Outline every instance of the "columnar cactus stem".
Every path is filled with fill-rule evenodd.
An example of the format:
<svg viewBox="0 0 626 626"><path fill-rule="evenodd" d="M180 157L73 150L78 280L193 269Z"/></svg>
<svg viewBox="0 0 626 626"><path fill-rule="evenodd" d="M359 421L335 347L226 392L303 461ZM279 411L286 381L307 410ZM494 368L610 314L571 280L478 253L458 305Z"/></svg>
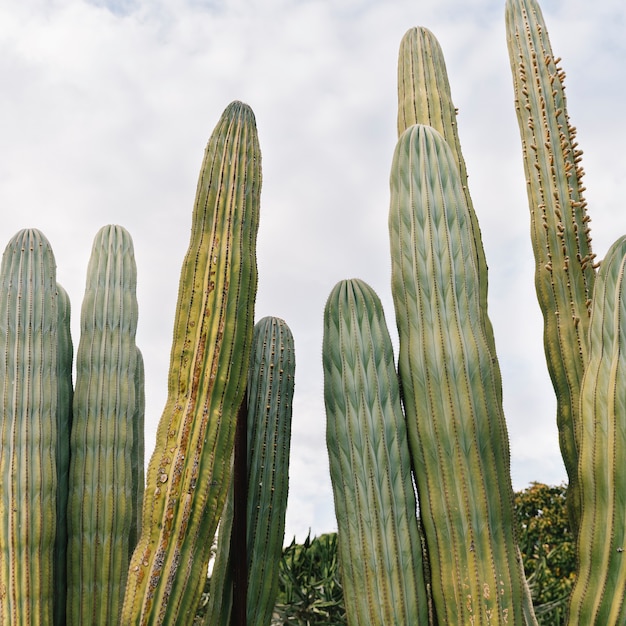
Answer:
<svg viewBox="0 0 626 626"><path fill-rule="evenodd" d="M437 622L447 624L522 624L535 618L523 615L527 590L515 537L507 433L498 386L497 365L481 323L482 315L477 266L468 210L454 157L442 136L431 127L416 125L406 130L399 139L394 156L391 177L391 203L389 221L392 257L392 288L400 340L399 369L422 518L432 576L433 597Z"/></svg>
<svg viewBox="0 0 626 626"><path fill-rule="evenodd" d="M137 413L144 401L137 394L136 381L141 373L135 339L138 316L136 293L136 268L131 237L122 227L110 225L102 228L95 237L88 268L85 294L81 314L81 336L77 354L77 370L71 439L71 449L68 552L68 624L109 625L119 621L130 556L129 539L137 521L139 465L144 463L142 458L133 458L144 446L137 439L144 418Z"/></svg>
<svg viewBox="0 0 626 626"><path fill-rule="evenodd" d="M427 125L438 131L448 143L457 165L470 217L470 227L475 243L476 264L478 269L482 311L487 311L488 281L487 265L483 247L481 233L469 190L467 170L460 143L457 120L457 110L453 104L444 56L440 45L431 31L423 27L414 27L407 31L401 41L398 58L398 137L408 128L415 124ZM481 322L494 355L496 351L492 325L486 313Z"/></svg>
<svg viewBox="0 0 626 626"><path fill-rule="evenodd" d="M589 328L589 313L595 273L586 205L583 195L581 155L575 140L576 132L568 118L563 81L565 75L553 54L542 14L536 0L506 0L507 40L514 84L516 108L523 149L531 223L531 233L535 262L535 285L544 320L544 344L548 368L557 397L557 419L561 451L569 478L568 502L571 522L575 531L580 515L577 480L578 457L577 448L577 433L580 429L579 396L587 350L585 338Z"/></svg>
<svg viewBox="0 0 626 626"><path fill-rule="evenodd" d="M2 388L0 416L0 622L13 626L49 625L63 613L53 607L64 599L65 581L56 580L54 574L63 571L54 567L53 558L63 554L63 546L55 545L57 533L66 514L61 505L68 498L63 483L67 476L68 442L58 431L69 424L71 388L71 343L69 339L69 312L65 293L57 287L55 259L48 241L40 231L30 229L20 231L10 241L3 256L0 274L0 381Z"/></svg>
<svg viewBox="0 0 626 626"><path fill-rule="evenodd" d="M286 509L287 505L292 407L295 377L295 355L293 335L284 320L274 317L263 317L255 326L248 381L247 446L248 454L247 473L248 477L247 522L247 626L269 626L278 591L278 570L283 548ZM205 626L229 625L232 599L230 586L232 582L230 553L233 499L232 489L221 521L217 557L212 573L211 598L204 622Z"/></svg>
<svg viewBox="0 0 626 626"><path fill-rule="evenodd" d="M392 347L380 300L368 285L356 279L340 282L331 293L325 308L323 349L324 391L327 420L327 443L338 527L339 554L348 624L369 626L429 624L428 601L421 554L421 544L416 515L416 503L411 476L411 466L405 421L401 407L399 386L394 364Z"/></svg>
<svg viewBox="0 0 626 626"><path fill-rule="evenodd" d="M261 158L254 116L249 106L234 101L224 112L208 143L197 189L190 244L182 268L170 365L167 402L157 430L156 446L148 468L140 539L131 561L121 624L164 624L191 623L202 589L212 542L227 493L237 412L244 398L252 338L257 278L256 261L256 237L258 228L261 174Z"/></svg>
<svg viewBox="0 0 626 626"><path fill-rule="evenodd" d="M626 620L626 557L626 389L626 237L622 237L612 246L602 264L595 283L588 345L589 359L582 382L581 397L581 423L579 444L580 458L579 472L582 512L578 541L578 573L571 597L569 625L591 625L624 624Z"/></svg>

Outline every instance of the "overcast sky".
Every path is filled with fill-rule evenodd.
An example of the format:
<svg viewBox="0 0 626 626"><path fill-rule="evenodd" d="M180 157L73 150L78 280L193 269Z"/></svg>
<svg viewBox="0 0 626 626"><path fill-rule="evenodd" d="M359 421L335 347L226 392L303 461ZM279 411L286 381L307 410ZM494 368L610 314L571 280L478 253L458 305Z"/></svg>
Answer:
<svg viewBox="0 0 626 626"><path fill-rule="evenodd" d="M392 336L396 335L391 298L388 230L389 172L396 136L396 80L398 47L403 34L412 26L426 26L435 34L444 50L474 205L479 218L489 268L489 305L503 378L505 411L510 435L514 487L521 490L534 480L556 485L565 480L555 426L555 403L543 356L541 318L534 291L528 210L504 28L504 0L6 0L0 0L0 248L22 227L40 228L51 242L57 260L58 280L71 294L75 348L87 263L95 233L106 223L122 224L133 236L138 269L139 330L137 339L146 363L146 451L148 459L166 396L166 381L180 268L189 240L192 207L203 149L224 108L234 99L248 103L255 111L263 158L263 184L258 251L259 277L256 316L275 315L286 319L295 336L297 364L286 541L336 529L326 450L321 358L323 306L334 284L343 278L358 277L369 283L382 299ZM543 0L542 5L555 54L563 58L570 117L579 132L595 252L602 258L613 240L626 231L625 201L626 13L622 0Z"/></svg>

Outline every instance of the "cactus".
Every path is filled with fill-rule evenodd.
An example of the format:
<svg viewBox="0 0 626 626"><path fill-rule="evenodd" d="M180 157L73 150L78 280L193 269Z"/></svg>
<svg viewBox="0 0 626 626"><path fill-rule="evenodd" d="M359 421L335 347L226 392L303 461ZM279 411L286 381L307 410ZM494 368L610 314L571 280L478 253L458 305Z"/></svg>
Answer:
<svg viewBox="0 0 626 626"><path fill-rule="evenodd" d="M544 318L544 345L549 373L556 393L559 442L569 481L568 506L571 524L575 533L580 517L580 506L578 490L578 467L577 434L580 429L580 388L587 356L586 337L589 326L589 311L595 276L594 262L582 182L583 170L579 163L582 155L575 140L576 130L570 123L567 112L563 81L565 76L553 54L541 10L535 0L506 0L507 41L514 85L516 110L522 143L531 221L531 234L535 263L535 283L538 299Z"/></svg>
<svg viewBox="0 0 626 626"><path fill-rule="evenodd" d="M380 300L367 284L355 279L341 282L331 291L324 313L323 361L324 369L324 392L327 420L327 440L338 530L339 555L348 623L352 625L425 624L429 622L428 605L422 560L406 428L400 402L400 392L394 365L392 347Z"/></svg>
<svg viewBox="0 0 626 626"><path fill-rule="evenodd" d="M278 568L282 554L288 487L288 476L292 407L295 371L295 357L293 337L288 325L280 318L264 317L255 326L248 381L247 446L248 451L246 524L247 530L247 626L269 626L278 592ZM210 602L204 621L204 625L230 624L232 600L232 561L230 553L234 490L231 488L220 526L217 556L212 573Z"/></svg>
<svg viewBox="0 0 626 626"><path fill-rule="evenodd" d="M413 27L406 32L400 43L398 61L398 137L408 128L415 124L427 125L438 131L448 143L457 165L470 218L470 227L474 241L482 311L487 312L488 278L486 260L482 243L481 233L469 190L467 171L460 144L457 121L457 110L453 104L444 56L439 43L431 31L423 27ZM492 352L496 353L494 336L491 323L486 313L481 318L481 323ZM498 388L501 392L500 371L494 371L494 376L498 376Z"/></svg>
<svg viewBox="0 0 626 626"><path fill-rule="evenodd" d="M198 183L190 244L182 267L169 374L167 402L157 430L156 445L148 467L140 539L131 559L121 624L160 624L191 623L200 596L212 541L226 499L237 412L244 398L252 337L257 278L256 253L261 177L261 158L254 115L249 107L237 101L227 107L209 139Z"/></svg>
<svg viewBox="0 0 626 626"><path fill-rule="evenodd" d="M42 233L34 229L26 229L17 233L7 245L0 269L0 378L3 389L0 411L0 622L14 626L50 625L63 614L65 581L56 577L63 565L53 563L55 557L62 558L63 552L65 510L63 504L67 498L67 477L68 443L60 431L69 424L71 401L71 342L69 338L69 309L65 292L57 285L55 259L49 243Z"/></svg>
<svg viewBox="0 0 626 626"><path fill-rule="evenodd" d="M131 237L122 227L110 225L102 228L95 237L87 272L86 288L81 314L81 336L77 354L71 447L68 554L68 624L115 624L119 619L130 556L131 528L136 527L140 493L138 468L144 461L140 458L143 418L139 413L143 403L136 384L141 375L140 357L135 342L138 314L136 294L136 268Z"/></svg>
<svg viewBox="0 0 626 626"><path fill-rule="evenodd" d="M623 277L626 267L626 235L611 246L596 278L587 348L589 356L581 387L581 423L579 443L580 459L580 487L582 510L577 549L579 566L570 604L569 624L622 624L626 622L626 562L624 558L626 517L626 323L626 282Z"/></svg>
<svg viewBox="0 0 626 626"><path fill-rule="evenodd" d="M523 612L527 590L514 531L508 441L493 355L480 322L482 316L474 242L469 226L470 218L455 160L444 138L431 127L416 125L406 130L398 140L392 167L389 223L392 258L392 290L400 339L399 370L422 519L432 576L433 602L438 623L522 624L535 618Z"/></svg>

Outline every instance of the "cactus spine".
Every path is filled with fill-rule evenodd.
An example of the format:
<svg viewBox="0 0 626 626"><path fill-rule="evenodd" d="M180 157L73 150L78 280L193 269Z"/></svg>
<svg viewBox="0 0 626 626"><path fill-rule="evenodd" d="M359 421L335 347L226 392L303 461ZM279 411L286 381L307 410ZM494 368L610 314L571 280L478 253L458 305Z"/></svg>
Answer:
<svg viewBox="0 0 626 626"><path fill-rule="evenodd" d="M95 237L87 272L86 288L81 315L81 337L77 353L77 370L71 438L71 453L68 554L68 624L115 624L119 619L130 556L129 538L136 523L139 504L138 465L144 465L137 453L144 447L136 438L144 436L137 431L144 418L137 413L144 401L138 396L136 386L141 366L135 341L138 313L136 294L136 268L131 237L122 227L110 225L101 229Z"/></svg>
<svg viewBox="0 0 626 626"><path fill-rule="evenodd" d="M274 317L264 317L255 325L248 383L247 446L248 454L247 547L248 574L247 595L247 626L269 626L278 591L278 568L282 553L288 490L288 478L292 406L295 376L295 356L293 335L284 320ZM224 515L221 520L217 557L212 573L211 596L204 625L229 624L232 604L230 549L234 493L231 488Z"/></svg>
<svg viewBox="0 0 626 626"><path fill-rule="evenodd" d="M61 558L63 551L65 511L62 507L67 498L67 442L61 437L60 429L68 426L71 406L71 342L69 338L69 309L65 292L57 286L55 259L49 243L42 233L34 229L25 229L16 234L6 248L0 269L0 372L2 399L0 411L0 479L2 483L0 502L0 621L5 624L29 626L53 623L53 615L60 618L65 597L65 582L54 575L63 570L53 563L54 556Z"/></svg>
<svg viewBox="0 0 626 626"><path fill-rule="evenodd" d="M571 598L569 617L569 624L623 624L626 620L626 562L624 558L626 517L626 285L624 273L626 269L626 237L621 237L611 248L603 262L595 282L588 346L589 361L585 369L581 391L581 423L579 443L580 459L580 483L582 514L578 537L578 572Z"/></svg>
<svg viewBox="0 0 626 626"><path fill-rule="evenodd" d="M399 370L421 511L431 569L434 606L438 623L521 624L534 617L522 615L527 589L514 534L508 440L498 385L499 379L490 346L483 331L475 245L469 226L470 218L455 160L443 137L431 127L416 125L406 130L398 141L392 167L389 223L392 257L392 289L400 340Z"/></svg>
<svg viewBox="0 0 626 626"><path fill-rule="evenodd" d="M423 569L405 421L400 404L400 394L391 343L380 300L369 286L359 280L341 281L331 292L324 313L323 362L324 368L324 392L327 420L327 443L338 527L338 545L348 623L352 625L425 624L429 622L427 597Z"/></svg>
<svg viewBox="0 0 626 626"><path fill-rule="evenodd" d="M582 155L575 140L576 132L567 114L563 80L565 76L553 54L541 10L535 0L506 0L507 41L514 85L517 117L522 141L531 223L531 235L535 261L535 285L544 320L544 344L548 367L557 398L557 419L561 451L569 478L568 504L572 526L576 530L580 516L577 473L578 469L577 434L580 429L580 390L587 354L586 337L589 326L589 311L595 275L588 221L582 183L583 170L579 163Z"/></svg>
<svg viewBox="0 0 626 626"><path fill-rule="evenodd" d="M197 188L190 244L182 267L170 365L167 402L158 427L156 446L148 468L140 540L132 556L121 624L161 624L190 623L199 600L212 542L227 493L237 412L244 398L252 337L257 278L256 253L261 177L261 158L254 116L250 107L235 101L224 112L208 142Z"/></svg>

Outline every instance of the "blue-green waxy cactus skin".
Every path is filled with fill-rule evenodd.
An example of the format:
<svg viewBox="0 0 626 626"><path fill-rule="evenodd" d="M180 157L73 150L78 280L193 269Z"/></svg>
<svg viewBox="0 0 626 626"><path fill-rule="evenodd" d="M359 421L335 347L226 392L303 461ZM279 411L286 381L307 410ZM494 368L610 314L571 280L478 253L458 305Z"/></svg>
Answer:
<svg viewBox="0 0 626 626"><path fill-rule="evenodd" d="M389 220L392 263L392 290L400 341L399 371L422 520L431 570L434 607L437 621L446 624L522 624L534 622L515 534L507 432L499 389L499 376L494 354L484 331L475 245L470 226L470 218L455 159L440 133L428 126L414 125L401 134L396 147L391 174L391 202Z"/></svg>
<svg viewBox="0 0 626 626"><path fill-rule="evenodd" d="M394 364L393 351L380 300L364 281L353 279L340 282L331 292L325 308L323 348L324 392L327 421L327 443L338 530L339 556L348 624L370 626L428 624L429 609L416 512L416 502L411 476L411 466L406 427L400 400L400 391Z"/></svg>

